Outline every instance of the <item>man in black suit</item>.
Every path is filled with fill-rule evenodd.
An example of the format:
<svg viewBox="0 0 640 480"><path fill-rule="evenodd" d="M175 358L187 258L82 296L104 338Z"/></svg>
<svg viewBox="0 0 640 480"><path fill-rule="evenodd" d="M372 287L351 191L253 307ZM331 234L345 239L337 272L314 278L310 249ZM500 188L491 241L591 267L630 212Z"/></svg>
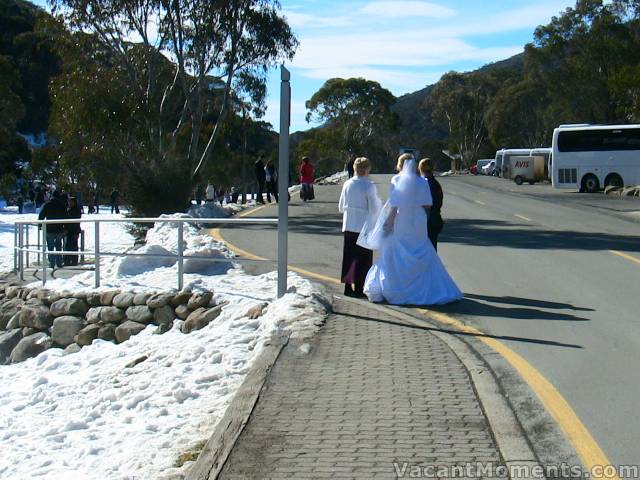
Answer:
<svg viewBox="0 0 640 480"><path fill-rule="evenodd" d="M420 174L427 179L431 193L433 203L428 215L428 236L433 245L435 250L437 251L437 241L439 233L441 232L444 225L441 214L441 210L443 203L443 191L441 185L435 178L433 172L434 168L433 163L430 159L426 158L419 161L419 166Z"/></svg>

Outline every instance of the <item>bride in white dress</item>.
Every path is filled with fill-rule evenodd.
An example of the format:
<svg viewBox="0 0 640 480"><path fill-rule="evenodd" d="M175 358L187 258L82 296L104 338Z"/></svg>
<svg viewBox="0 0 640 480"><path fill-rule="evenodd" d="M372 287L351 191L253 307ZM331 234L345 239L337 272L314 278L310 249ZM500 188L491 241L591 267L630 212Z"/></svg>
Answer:
<svg viewBox="0 0 640 480"><path fill-rule="evenodd" d="M463 298L462 293L448 274L427 235L427 209L433 204L427 181L418 175L416 162L412 155L404 154L399 157L397 169L401 172L392 178L389 193L389 199L376 220L370 219L361 234L357 244L380 251L380 256L369 271L365 280L364 291L370 301L402 305L435 305L449 303Z"/></svg>

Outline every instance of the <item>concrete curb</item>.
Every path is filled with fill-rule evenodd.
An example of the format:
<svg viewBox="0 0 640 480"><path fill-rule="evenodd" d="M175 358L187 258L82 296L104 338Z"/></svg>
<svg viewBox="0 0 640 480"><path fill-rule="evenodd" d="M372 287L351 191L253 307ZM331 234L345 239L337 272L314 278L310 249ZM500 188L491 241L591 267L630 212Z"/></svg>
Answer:
<svg viewBox="0 0 640 480"><path fill-rule="evenodd" d="M215 429L195 463L189 470L185 478L189 480L212 480L216 479L223 467L236 441L245 427L257 402L266 379L282 350L288 344L289 336L283 334L272 337L265 346L254 363L253 367L241 385L224 415L217 425Z"/></svg>
<svg viewBox="0 0 640 480"><path fill-rule="evenodd" d="M566 464L571 465L582 465L582 463L558 426L530 388L510 364L499 354L473 336L448 330L449 326L443 330L442 325L422 314L393 306L373 304L363 300L349 299L349 301L366 303L369 307L388 314L401 321L416 326L431 328L436 336L447 344L461 361L469 373L490 426L499 450L507 467L525 466L529 467Z"/></svg>

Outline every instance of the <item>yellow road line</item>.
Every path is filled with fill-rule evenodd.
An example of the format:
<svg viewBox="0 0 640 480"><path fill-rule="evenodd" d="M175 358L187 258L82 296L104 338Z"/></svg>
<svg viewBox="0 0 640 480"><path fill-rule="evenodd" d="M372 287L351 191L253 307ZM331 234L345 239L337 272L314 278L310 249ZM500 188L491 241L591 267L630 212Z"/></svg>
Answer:
<svg viewBox="0 0 640 480"><path fill-rule="evenodd" d="M597 466L607 466L611 464L606 455L599 446L588 430L568 403L560 393L540 372L521 356L496 339L486 337L484 333L473 327L466 325L460 321L448 315L426 309L416 309L439 322L453 326L458 330L478 336L481 341L497 352L511 364L525 380L536 394L552 417L556 421L571 443L584 464L590 471ZM613 480L619 480L619 476L606 477Z"/></svg>
<svg viewBox="0 0 640 480"><path fill-rule="evenodd" d="M527 221L532 222L533 220L529 218L518 214L514 214L514 216L523 220Z"/></svg>
<svg viewBox="0 0 640 480"><path fill-rule="evenodd" d="M508 361L524 379L536 394L544 406L563 431L586 467L591 471L597 466L607 466L612 464L575 412L560 393L535 367L514 351L496 339L487 337L479 330L443 313L421 308L414 309L440 323L452 326L462 332L478 335L478 338ZM266 259L252 254L224 240L220 233L220 229L210 229L210 234L217 240L225 243L229 249L244 257L259 260ZM289 269L301 274L336 284L342 283L337 279L312 272L307 270L289 265ZM615 254L639 263L640 259L616 251L610 250ZM246 212L246 216L265 207L265 206ZM618 475L605 477L612 480L620 480Z"/></svg>
<svg viewBox="0 0 640 480"><path fill-rule="evenodd" d="M254 214L263 209L267 207L269 205L262 205L262 206L251 209L246 209L248 210L243 211L236 216L238 217L243 217Z"/></svg>
<svg viewBox="0 0 640 480"><path fill-rule="evenodd" d="M635 257L615 250L609 250L609 252L613 254L631 261L640 264L640 258Z"/></svg>

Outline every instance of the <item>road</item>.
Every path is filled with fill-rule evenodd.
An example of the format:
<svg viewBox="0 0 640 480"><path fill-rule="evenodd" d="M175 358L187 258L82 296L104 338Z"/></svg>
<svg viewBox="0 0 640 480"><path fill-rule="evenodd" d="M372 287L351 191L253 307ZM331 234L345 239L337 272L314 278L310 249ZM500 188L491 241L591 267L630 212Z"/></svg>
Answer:
<svg viewBox="0 0 640 480"><path fill-rule="evenodd" d="M464 301L438 309L488 334L516 338L503 342L528 361L546 377L566 399L612 462L619 465L637 464L640 459L640 420L636 414L640 395L640 224L636 220L640 205L639 199L618 199L555 191L546 185L522 186L497 178L464 176L441 178L445 193L445 227L438 250L449 271L465 294ZM306 204L295 198L290 207L289 264L335 279L339 274L342 247L341 219L336 206L341 186L318 186L315 201ZM232 243L259 256L275 258L276 233L257 226L249 233L246 228L223 229L222 236ZM386 197L389 175L373 175L381 196ZM268 206L255 216L275 216L276 209Z"/></svg>

